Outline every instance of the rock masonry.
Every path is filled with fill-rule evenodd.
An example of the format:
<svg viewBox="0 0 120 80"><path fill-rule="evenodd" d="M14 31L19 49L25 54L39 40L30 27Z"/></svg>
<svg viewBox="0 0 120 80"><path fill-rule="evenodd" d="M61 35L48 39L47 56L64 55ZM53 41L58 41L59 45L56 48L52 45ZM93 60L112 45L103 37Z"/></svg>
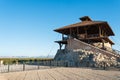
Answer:
<svg viewBox="0 0 120 80"><path fill-rule="evenodd" d="M54 59L56 61L66 61L70 62L77 63L77 66L91 66L100 67L105 65L108 66L112 66L117 65L117 61L116 58L112 57L109 57L101 53L95 53L91 51L81 50L83 49L78 49L71 51L73 50L62 49L64 50L58 50L56 55ZM76 64L73 65L76 66Z"/></svg>

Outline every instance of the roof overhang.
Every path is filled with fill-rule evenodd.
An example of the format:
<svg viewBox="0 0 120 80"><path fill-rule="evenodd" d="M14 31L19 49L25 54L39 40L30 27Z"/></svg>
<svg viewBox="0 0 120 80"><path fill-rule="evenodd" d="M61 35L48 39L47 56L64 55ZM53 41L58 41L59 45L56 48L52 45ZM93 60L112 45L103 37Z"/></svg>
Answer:
<svg viewBox="0 0 120 80"><path fill-rule="evenodd" d="M104 26L101 28L105 28L105 29L107 32L109 36L114 36L114 34L111 28L108 23L104 21L105 22L101 21L83 21L85 22L81 22L73 24L66 26L65 26L61 28L55 29L54 31L59 33L66 34L66 35L70 34L70 29L74 29L73 30L77 28L81 29L81 30L85 29L83 28L87 26L93 27L91 26L100 26L98 25Z"/></svg>

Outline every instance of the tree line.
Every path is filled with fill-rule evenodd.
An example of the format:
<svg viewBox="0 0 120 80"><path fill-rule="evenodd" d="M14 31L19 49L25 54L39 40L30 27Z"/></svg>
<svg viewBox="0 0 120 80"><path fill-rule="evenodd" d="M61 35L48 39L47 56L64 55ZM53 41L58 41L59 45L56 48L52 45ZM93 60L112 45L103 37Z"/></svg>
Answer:
<svg viewBox="0 0 120 80"><path fill-rule="evenodd" d="M33 63L41 61L49 61L54 59L50 58L0 58L0 62L2 60L4 65L11 64L18 64L29 63Z"/></svg>

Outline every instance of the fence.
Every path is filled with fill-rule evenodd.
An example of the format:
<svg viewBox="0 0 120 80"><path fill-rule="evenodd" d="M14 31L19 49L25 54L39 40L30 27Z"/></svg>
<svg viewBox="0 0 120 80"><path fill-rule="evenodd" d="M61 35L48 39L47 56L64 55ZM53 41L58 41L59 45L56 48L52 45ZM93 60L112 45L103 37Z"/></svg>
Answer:
<svg viewBox="0 0 120 80"><path fill-rule="evenodd" d="M40 69L38 70L43 69L49 69L59 67L83 67L90 68L99 69L112 70L110 69L115 70L120 70L120 62L117 62L116 65L110 66L106 66L108 65L104 62L99 63L101 64L96 65L92 63L92 65L89 61L75 62L61 61L41 61L37 62L28 62L30 63L26 62L28 63L13 64L1 65L0 68L0 73L11 72L22 71L31 70L35 70Z"/></svg>
<svg viewBox="0 0 120 80"><path fill-rule="evenodd" d="M31 70L44 69L50 69L51 68L50 63L48 65L48 62L44 61L41 62L26 62L15 64L14 64L0 65L0 73L11 72L22 71Z"/></svg>

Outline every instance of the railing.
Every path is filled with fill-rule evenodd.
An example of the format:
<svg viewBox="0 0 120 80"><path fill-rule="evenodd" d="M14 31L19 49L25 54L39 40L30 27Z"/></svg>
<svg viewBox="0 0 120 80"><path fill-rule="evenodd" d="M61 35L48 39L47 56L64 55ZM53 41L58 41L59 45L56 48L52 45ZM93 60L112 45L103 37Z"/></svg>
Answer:
<svg viewBox="0 0 120 80"><path fill-rule="evenodd" d="M65 40L69 39L69 37L63 37L63 40Z"/></svg>
<svg viewBox="0 0 120 80"><path fill-rule="evenodd" d="M80 40L81 39L90 38L94 38L99 37L99 34L90 34L88 35L82 34L78 36Z"/></svg>
<svg viewBox="0 0 120 80"><path fill-rule="evenodd" d="M113 49L113 52L119 55L120 55L120 51L115 49Z"/></svg>
<svg viewBox="0 0 120 80"><path fill-rule="evenodd" d="M90 38L99 37L99 34L90 34L92 35L87 35L87 38Z"/></svg>
<svg viewBox="0 0 120 80"><path fill-rule="evenodd" d="M115 70L120 70L120 62L116 62L117 65L111 66L113 67L107 66L107 64L103 61L101 62L97 65L95 65L91 64L89 60L85 61L82 61L78 62L80 61L76 62L62 61L46 61L38 62L28 63L18 64L4 65L0 66L0 73L14 72L18 71L16 72L20 71L35 70L49 69L59 67L81 67L92 68L101 69L105 69L110 70L111 68Z"/></svg>
<svg viewBox="0 0 120 80"><path fill-rule="evenodd" d="M106 49L105 50L114 54L119 56L120 58L120 51L112 48L106 47Z"/></svg>

